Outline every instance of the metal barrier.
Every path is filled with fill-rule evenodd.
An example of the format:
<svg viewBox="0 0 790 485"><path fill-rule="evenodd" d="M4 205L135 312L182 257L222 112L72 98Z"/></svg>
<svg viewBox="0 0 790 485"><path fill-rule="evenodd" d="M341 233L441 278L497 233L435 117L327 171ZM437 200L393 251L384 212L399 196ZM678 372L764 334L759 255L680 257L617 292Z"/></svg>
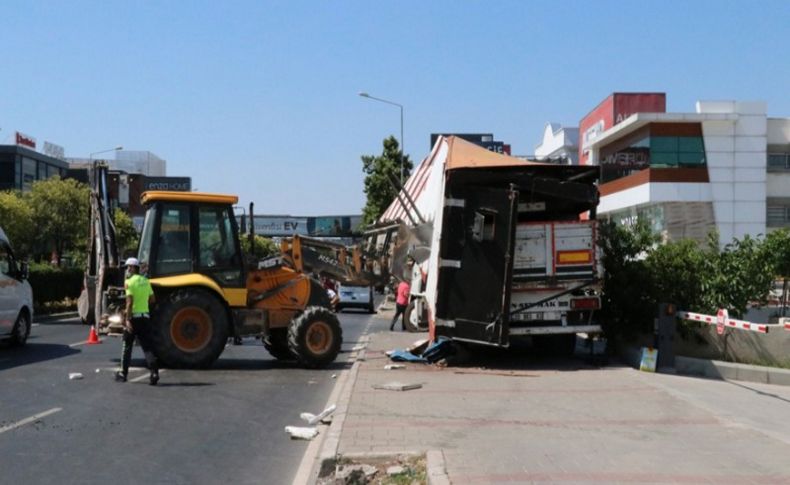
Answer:
<svg viewBox="0 0 790 485"><path fill-rule="evenodd" d="M717 326L717 333L720 335L724 333L724 328L735 328L735 329L752 331L760 333L767 333L772 329L784 329L790 331L790 322L786 322L775 324L755 323L742 320L734 319L729 318L727 310L721 308L715 316L685 311L678 311L676 314L677 317L684 320L697 321Z"/></svg>

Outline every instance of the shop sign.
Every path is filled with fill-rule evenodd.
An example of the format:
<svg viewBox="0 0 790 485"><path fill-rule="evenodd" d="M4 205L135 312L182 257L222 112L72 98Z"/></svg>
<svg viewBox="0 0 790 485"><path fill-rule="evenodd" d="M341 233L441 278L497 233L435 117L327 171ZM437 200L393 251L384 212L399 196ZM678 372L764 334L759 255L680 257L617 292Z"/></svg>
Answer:
<svg viewBox="0 0 790 485"><path fill-rule="evenodd" d="M30 148L34 150L36 149L36 139L33 137L22 133L16 130L16 144L20 146L24 146Z"/></svg>

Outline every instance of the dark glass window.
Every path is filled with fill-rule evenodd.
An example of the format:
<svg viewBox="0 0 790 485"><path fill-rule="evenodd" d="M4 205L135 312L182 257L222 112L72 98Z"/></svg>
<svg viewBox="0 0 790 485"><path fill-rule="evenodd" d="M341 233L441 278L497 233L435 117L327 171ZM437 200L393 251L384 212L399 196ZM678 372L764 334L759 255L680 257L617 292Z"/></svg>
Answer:
<svg viewBox="0 0 790 485"><path fill-rule="evenodd" d="M192 260L190 247L190 209L188 205L163 203L161 211L159 242L156 253L155 272L156 276L187 273L191 272Z"/></svg>
<svg viewBox="0 0 790 485"><path fill-rule="evenodd" d="M704 167L706 163L701 127L699 123L654 123L635 132L602 148L600 155L601 181L606 182L627 176L648 168L669 168Z"/></svg>
<svg viewBox="0 0 790 485"><path fill-rule="evenodd" d="M201 269L215 278L225 285L241 284L241 258L238 252L234 226L235 221L231 210L223 206L199 206L199 234L198 238L199 256L199 265Z"/></svg>

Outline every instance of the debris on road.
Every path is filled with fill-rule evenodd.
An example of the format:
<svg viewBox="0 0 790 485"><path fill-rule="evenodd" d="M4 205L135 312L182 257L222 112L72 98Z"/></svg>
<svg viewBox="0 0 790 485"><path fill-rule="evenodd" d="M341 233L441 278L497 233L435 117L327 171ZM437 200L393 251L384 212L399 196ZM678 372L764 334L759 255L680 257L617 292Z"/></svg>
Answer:
<svg viewBox="0 0 790 485"><path fill-rule="evenodd" d="M406 366L402 364L388 364L384 366L385 371L386 370L389 370L404 369Z"/></svg>
<svg viewBox="0 0 790 485"><path fill-rule="evenodd" d="M317 436L319 432L317 428L313 427L306 427L286 426L284 431L291 436L291 439L296 439L311 440Z"/></svg>
<svg viewBox="0 0 790 485"><path fill-rule="evenodd" d="M444 337L440 337L434 342L429 344L427 340L415 342L413 346L407 349L395 349L385 353L392 361L399 362L411 362L434 363L452 356L456 354L456 349L451 341Z"/></svg>
<svg viewBox="0 0 790 485"><path fill-rule="evenodd" d="M356 464L352 465L346 465L339 467L336 473L336 479L341 480L341 483L366 483L368 480L360 480L364 477L366 479L372 478L379 471L376 467L366 464Z"/></svg>
<svg viewBox="0 0 790 485"><path fill-rule="evenodd" d="M422 384L416 383L403 383L395 381L382 384L374 384L372 389L381 390L405 391L422 388Z"/></svg>
<svg viewBox="0 0 790 485"><path fill-rule="evenodd" d="M359 344L352 347L351 351L358 351L362 350L366 348L366 345L364 344Z"/></svg>
<svg viewBox="0 0 790 485"><path fill-rule="evenodd" d="M399 475L403 474L407 472L407 468L403 466L399 465L394 465L396 466L391 466L387 468L386 472L388 476L392 476Z"/></svg>
<svg viewBox="0 0 790 485"><path fill-rule="evenodd" d="M100 368L96 368L98 369L95 369L95 373L100 373L101 369Z"/></svg>
<svg viewBox="0 0 790 485"><path fill-rule="evenodd" d="M337 374L332 374L331 377L333 379L337 378Z"/></svg>
<svg viewBox="0 0 790 485"><path fill-rule="evenodd" d="M301 419L308 422L311 426L319 423L332 414L333 414L336 409L336 405L334 404L329 406L318 415L314 415L310 413L305 412L300 414Z"/></svg>
<svg viewBox="0 0 790 485"><path fill-rule="evenodd" d="M73 372L75 373L69 373L68 376L69 380L79 380L83 379L83 374L78 372Z"/></svg>

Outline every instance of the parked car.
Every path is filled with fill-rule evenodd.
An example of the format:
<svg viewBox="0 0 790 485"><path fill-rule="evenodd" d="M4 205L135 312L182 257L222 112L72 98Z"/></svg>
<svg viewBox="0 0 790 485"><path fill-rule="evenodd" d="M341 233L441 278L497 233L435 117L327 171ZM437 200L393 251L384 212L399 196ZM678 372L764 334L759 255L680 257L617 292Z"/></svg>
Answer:
<svg viewBox="0 0 790 485"><path fill-rule="evenodd" d="M373 291L372 286L352 286L340 285L339 290L339 301L337 305L337 310L340 311L345 308L358 308L367 310L370 313L375 313Z"/></svg>
<svg viewBox="0 0 790 485"><path fill-rule="evenodd" d="M4 232L0 227L0 339L8 340L13 346L21 346L25 344L30 332L33 313L33 300L31 287L27 280L28 274L28 268L26 263L19 262L14 256L10 242Z"/></svg>

